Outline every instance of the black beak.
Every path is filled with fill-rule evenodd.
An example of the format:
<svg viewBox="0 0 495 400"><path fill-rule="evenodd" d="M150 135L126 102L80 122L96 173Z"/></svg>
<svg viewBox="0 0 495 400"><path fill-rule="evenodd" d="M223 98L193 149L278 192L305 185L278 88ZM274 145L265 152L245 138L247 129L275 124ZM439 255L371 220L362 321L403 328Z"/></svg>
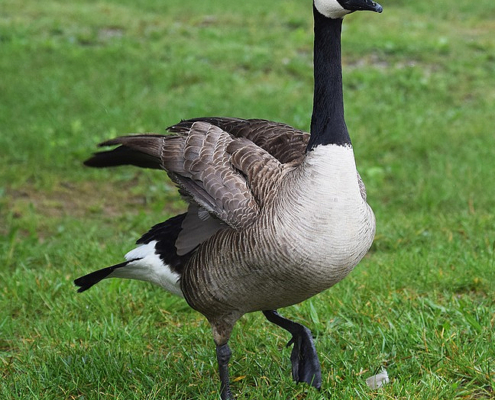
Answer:
<svg viewBox="0 0 495 400"><path fill-rule="evenodd" d="M350 11L354 11L367 10L376 12L380 13L383 11L383 7L379 4L371 0L342 0L341 3L344 8Z"/></svg>

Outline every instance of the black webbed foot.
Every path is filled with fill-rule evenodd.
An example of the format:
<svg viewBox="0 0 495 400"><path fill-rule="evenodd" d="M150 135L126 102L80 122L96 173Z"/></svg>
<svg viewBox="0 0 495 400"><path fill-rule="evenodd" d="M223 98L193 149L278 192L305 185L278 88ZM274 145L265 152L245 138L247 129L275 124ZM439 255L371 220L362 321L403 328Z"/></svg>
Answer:
<svg viewBox="0 0 495 400"><path fill-rule="evenodd" d="M316 350L311 332L307 327L284 318L275 311L262 311L269 321L285 329L291 333L292 337L287 346L294 345L291 353L292 373L294 381L307 383L318 389L321 387L321 371L320 364Z"/></svg>
<svg viewBox="0 0 495 400"><path fill-rule="evenodd" d="M314 344L312 335L310 330L300 324L301 329L298 333L294 334L290 341L288 342L287 347L293 344L294 346L291 353L292 373L294 381L307 383L318 389L321 387L321 372L319 360Z"/></svg>

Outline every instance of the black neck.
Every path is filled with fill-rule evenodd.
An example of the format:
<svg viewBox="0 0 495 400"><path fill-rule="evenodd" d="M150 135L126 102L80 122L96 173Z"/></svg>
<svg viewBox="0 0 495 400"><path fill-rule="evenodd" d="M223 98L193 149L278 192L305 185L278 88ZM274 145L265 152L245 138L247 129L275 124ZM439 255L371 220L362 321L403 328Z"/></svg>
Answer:
<svg viewBox="0 0 495 400"><path fill-rule="evenodd" d="M331 19L323 16L314 8L315 31L314 44L314 90L313 111L311 123L311 137L306 151L310 151L319 145L333 144L342 145L351 144L344 118L344 112L342 78L341 45L341 39L342 19Z"/></svg>

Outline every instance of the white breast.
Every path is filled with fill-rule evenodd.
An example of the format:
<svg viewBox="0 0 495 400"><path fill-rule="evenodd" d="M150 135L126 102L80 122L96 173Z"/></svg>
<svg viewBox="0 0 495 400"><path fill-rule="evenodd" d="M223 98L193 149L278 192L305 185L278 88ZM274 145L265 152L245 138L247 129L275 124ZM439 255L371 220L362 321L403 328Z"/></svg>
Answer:
<svg viewBox="0 0 495 400"><path fill-rule="evenodd" d="M326 272L327 284L343 279L364 256L371 246L375 231L375 220L372 210L362 197L359 186L353 150L351 146L329 145L320 145L309 153L301 167L295 171L296 176L291 188L286 188L288 200L279 219L281 227L294 242L294 251L298 243L303 244L297 250L300 254L301 262L312 268Z"/></svg>

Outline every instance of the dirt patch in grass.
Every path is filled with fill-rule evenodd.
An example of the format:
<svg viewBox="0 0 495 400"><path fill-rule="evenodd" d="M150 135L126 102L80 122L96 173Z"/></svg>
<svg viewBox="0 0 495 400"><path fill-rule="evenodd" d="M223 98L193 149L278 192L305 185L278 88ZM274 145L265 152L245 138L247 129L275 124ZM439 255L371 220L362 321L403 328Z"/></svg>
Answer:
<svg viewBox="0 0 495 400"><path fill-rule="evenodd" d="M124 213L138 214L150 206L149 197L135 188L140 184L137 178L124 183L91 181L74 183L70 182L61 182L49 190L36 189L33 185L26 185L18 189L7 189L4 195L4 202L7 213L11 213L14 218L21 218L28 214L36 214L43 218L61 218L70 216L78 218L83 218L88 216L102 214L108 217L120 216ZM178 200L178 196L174 195L175 189L170 188L170 193L164 193L164 206L171 212L182 211L181 204ZM171 196L175 197L172 202L168 201Z"/></svg>
<svg viewBox="0 0 495 400"><path fill-rule="evenodd" d="M132 210L132 206L140 208L147 203L142 196L130 195L123 187L119 187L114 183L86 182L76 184L63 182L49 191L42 191L26 185L20 189L8 190L6 194L8 207L16 218L22 217L25 211L29 209L47 218L58 218L68 216L82 217L86 215L101 212L111 216L126 211Z"/></svg>

